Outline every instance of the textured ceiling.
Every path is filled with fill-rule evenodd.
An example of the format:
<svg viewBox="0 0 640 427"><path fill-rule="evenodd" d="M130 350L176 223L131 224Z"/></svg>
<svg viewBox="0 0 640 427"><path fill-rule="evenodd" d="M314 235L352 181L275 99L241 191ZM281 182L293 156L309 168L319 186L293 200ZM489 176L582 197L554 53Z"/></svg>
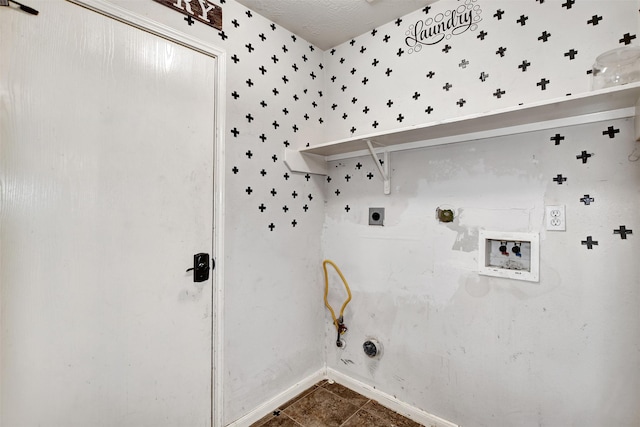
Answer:
<svg viewBox="0 0 640 427"><path fill-rule="evenodd" d="M334 47L344 42L432 3L437 0L236 0L241 4L256 12L324 50Z"/></svg>

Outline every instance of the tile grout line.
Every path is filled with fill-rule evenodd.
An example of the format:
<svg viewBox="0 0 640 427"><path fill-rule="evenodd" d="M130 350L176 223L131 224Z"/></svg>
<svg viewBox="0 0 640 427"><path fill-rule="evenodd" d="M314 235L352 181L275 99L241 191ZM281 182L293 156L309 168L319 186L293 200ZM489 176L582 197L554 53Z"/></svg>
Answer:
<svg viewBox="0 0 640 427"><path fill-rule="evenodd" d="M319 389L322 389L327 392L336 397L343 402L348 403L352 405L357 408L339 427L344 425L367 405L372 399L367 399L361 406L351 404L349 401L349 399L345 398L325 387L325 385L332 383L325 382L323 385L316 384L316 389L307 394L302 398L298 401L305 399L315 392ZM286 413L286 410L282 410L284 414L288 416L292 420L303 427L307 427L300 423L295 419Z"/></svg>
<svg viewBox="0 0 640 427"><path fill-rule="evenodd" d="M293 404L289 405L289 407L294 405L305 399L309 398L312 394L316 393L321 388L327 391L322 385L315 384L312 388L309 392L299 397ZM301 427L307 427L306 425L294 418L289 414L287 413L287 409L280 409L282 413L295 423Z"/></svg>
<svg viewBox="0 0 640 427"><path fill-rule="evenodd" d="M365 403L358 407L358 409L351 415L341 424L340 423L340 427L343 426L359 412L363 410L366 405L371 402L371 399L367 399ZM340 399L346 402L349 400L333 392L327 388L323 386L318 387L322 388ZM328 384L332 384L330 383L325 383Z"/></svg>
<svg viewBox="0 0 640 427"><path fill-rule="evenodd" d="M320 387L322 388L340 399L349 403L350 403L348 398L343 397L336 393L335 393L328 389L322 386ZM358 407L358 410L362 409L365 406L371 401L371 399L367 399L367 401L362 405ZM365 397L360 394L358 393L360 396ZM352 391L354 390L348 389ZM345 388L349 389L346 387L345 387ZM358 405L353 405L356 406Z"/></svg>
<svg viewBox="0 0 640 427"><path fill-rule="evenodd" d="M344 426L345 424L349 422L349 420L356 416L357 413L361 411L363 407L361 407L350 416L341 424L340 423L340 427Z"/></svg>
<svg viewBox="0 0 640 427"><path fill-rule="evenodd" d="M284 414L287 418L291 420L297 425L301 427L308 427L300 421L299 421L288 414L286 413L284 413Z"/></svg>
<svg viewBox="0 0 640 427"><path fill-rule="evenodd" d="M306 427L306 426L300 423L296 420L289 416L290 415L284 414L297 425L301 427Z"/></svg>

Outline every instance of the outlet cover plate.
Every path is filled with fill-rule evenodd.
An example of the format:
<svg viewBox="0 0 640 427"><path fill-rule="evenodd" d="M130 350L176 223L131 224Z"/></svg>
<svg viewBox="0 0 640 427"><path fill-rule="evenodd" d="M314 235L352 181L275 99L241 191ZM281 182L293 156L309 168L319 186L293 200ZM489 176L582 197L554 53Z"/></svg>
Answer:
<svg viewBox="0 0 640 427"><path fill-rule="evenodd" d="M546 229L552 231L566 231L566 218L565 205L546 205L545 208L545 221Z"/></svg>

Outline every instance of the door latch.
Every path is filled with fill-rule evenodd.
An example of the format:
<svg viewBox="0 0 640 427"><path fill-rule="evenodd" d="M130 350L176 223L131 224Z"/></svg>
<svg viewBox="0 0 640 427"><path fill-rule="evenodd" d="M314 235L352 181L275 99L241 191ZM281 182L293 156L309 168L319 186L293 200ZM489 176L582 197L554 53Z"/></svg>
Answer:
<svg viewBox="0 0 640 427"><path fill-rule="evenodd" d="M193 270L193 282L201 282L205 281L209 279L209 271L210 269L209 254L205 253L199 253L193 255L193 267L186 270L188 272ZM214 267L216 263L212 260Z"/></svg>

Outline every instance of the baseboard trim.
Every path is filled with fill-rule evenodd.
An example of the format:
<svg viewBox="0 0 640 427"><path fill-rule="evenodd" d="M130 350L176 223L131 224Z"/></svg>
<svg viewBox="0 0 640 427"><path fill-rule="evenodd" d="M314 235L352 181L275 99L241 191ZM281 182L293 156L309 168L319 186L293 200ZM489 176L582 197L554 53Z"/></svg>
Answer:
<svg viewBox="0 0 640 427"><path fill-rule="evenodd" d="M270 399L254 409L246 415L239 419L227 425L227 427L247 427L263 418L265 416L270 413L276 408L292 399L312 386L326 378L326 370L323 366L323 368L304 379L300 381L276 396Z"/></svg>
<svg viewBox="0 0 640 427"><path fill-rule="evenodd" d="M345 375L331 368L327 368L326 378L334 381L346 387L380 403L382 405L397 412L402 415L426 426L433 427L460 427L456 424L448 421L400 401L394 397L378 390L373 387Z"/></svg>
<svg viewBox="0 0 640 427"><path fill-rule="evenodd" d="M322 368L276 396L263 403L241 418L227 425L227 427L248 427L261 419L283 404L290 400L322 380L326 379L334 381L370 399L375 400L384 406L425 426L432 427L459 427L458 425L403 402L390 395L378 390L371 386L350 377L331 368Z"/></svg>

